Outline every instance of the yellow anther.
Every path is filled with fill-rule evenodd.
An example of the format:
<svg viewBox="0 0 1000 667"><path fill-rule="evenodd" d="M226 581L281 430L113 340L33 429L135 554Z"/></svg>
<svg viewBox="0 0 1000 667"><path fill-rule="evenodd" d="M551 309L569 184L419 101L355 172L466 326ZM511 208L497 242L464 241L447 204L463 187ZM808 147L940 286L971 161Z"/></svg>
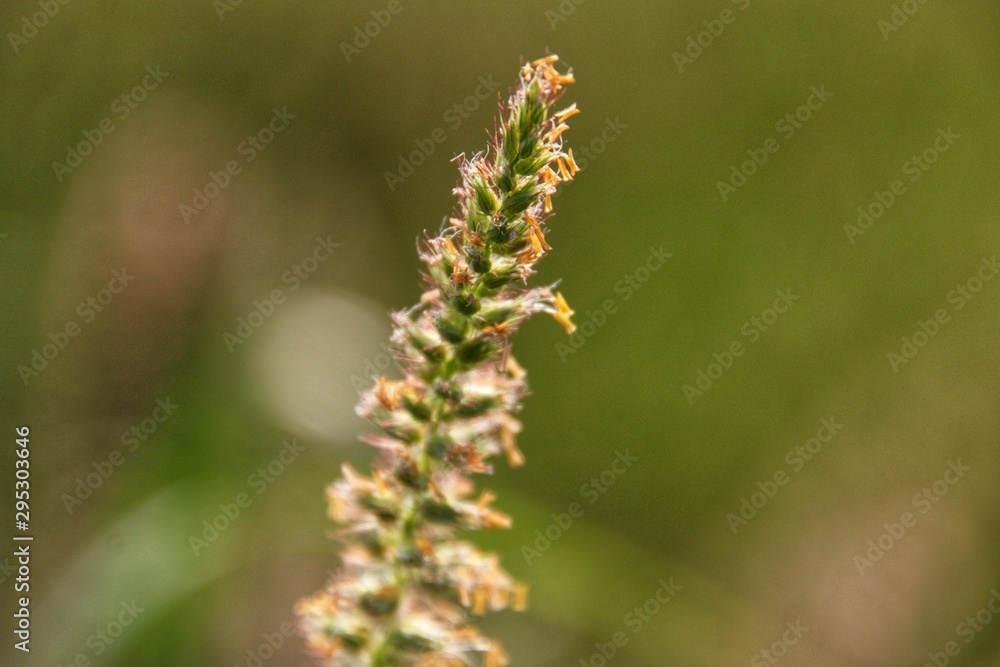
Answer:
<svg viewBox="0 0 1000 667"><path fill-rule="evenodd" d="M572 321L572 317L575 313L568 305L565 299L560 293L555 293L555 303L556 311L553 316L566 330L568 334L573 334L576 330L576 326Z"/></svg>

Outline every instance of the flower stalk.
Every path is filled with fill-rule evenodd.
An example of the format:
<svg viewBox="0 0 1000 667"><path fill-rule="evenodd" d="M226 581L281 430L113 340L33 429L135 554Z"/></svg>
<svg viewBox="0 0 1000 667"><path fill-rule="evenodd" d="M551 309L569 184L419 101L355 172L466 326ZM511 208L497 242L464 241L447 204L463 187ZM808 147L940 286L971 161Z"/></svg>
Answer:
<svg viewBox="0 0 1000 667"><path fill-rule="evenodd" d="M510 352L510 338L529 315L548 312L572 334L572 309L551 287L527 287L536 262L551 248L546 239L546 223L557 187L578 172L571 150L563 151L564 122L578 112L575 104L555 112L553 107L574 76L558 72L554 54L522 66L517 88L502 111L499 126L487 151L459 160L458 206L442 232L421 245L427 287L416 307L393 313L392 351L403 379L376 378L374 386L363 394L357 411L379 429L361 438L381 453L368 477L344 464L342 478L327 487L328 515L343 528L336 535L343 543L340 569L320 592L298 602L299 625L319 663L331 667L499 667L509 662L499 643L481 635L470 617L509 607L524 609L528 590L501 568L498 557L458 538L459 532L509 527L512 519L493 507L494 495L486 490L474 498L472 475L492 473L491 458L503 453L513 467L525 461L515 441L522 424L514 417L526 392L525 373Z"/></svg>

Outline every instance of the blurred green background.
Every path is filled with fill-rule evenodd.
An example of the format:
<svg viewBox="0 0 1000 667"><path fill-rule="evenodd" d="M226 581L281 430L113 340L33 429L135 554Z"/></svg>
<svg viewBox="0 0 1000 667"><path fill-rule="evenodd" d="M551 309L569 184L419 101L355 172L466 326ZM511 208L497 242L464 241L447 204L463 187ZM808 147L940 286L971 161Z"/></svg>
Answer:
<svg viewBox="0 0 1000 667"><path fill-rule="evenodd" d="M1000 665L1000 533L1000 390L997 373L1000 134L1000 9L995 2L596 2L220 2L184 0L144 3L7 1L1 6L0 243L4 490L13 488L14 425L32 427L32 653L13 651L11 545L3 550L3 665L308 665L302 641L282 635L295 600L319 587L336 561L322 491L345 460L365 466L372 452L355 441L366 425L353 415L356 381L381 362L389 312L419 297L415 241L450 213L457 153L481 150L522 60L557 52L579 80L566 94L584 110L565 137L586 169L558 197L541 281L559 280L583 330L574 340L546 317L527 324L514 346L534 389L522 414L528 466L484 480L516 520L513 530L476 537L533 587L530 611L487 618L485 625L523 666ZM0 508L5 537L13 532L12 492ZM626 452L637 461L614 472L615 457ZM876 214L882 215L858 228L859 206ZM671 257L647 265L653 248ZM584 514L566 523L573 502Z"/></svg>

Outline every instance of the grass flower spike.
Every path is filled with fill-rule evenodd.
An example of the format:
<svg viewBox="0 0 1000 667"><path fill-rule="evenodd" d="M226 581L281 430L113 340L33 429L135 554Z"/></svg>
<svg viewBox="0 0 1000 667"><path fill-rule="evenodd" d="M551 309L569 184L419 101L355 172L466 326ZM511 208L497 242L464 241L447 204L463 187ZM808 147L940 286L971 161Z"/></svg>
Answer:
<svg viewBox="0 0 1000 667"><path fill-rule="evenodd" d="M439 236L424 241L420 256L425 264L427 288L416 306L393 314L392 349L403 380L380 378L362 397L357 411L379 429L362 438L380 452L369 477L345 465L342 478L327 488L329 517L341 526L341 567L322 591L298 602L299 625L319 663L331 667L500 667L509 661L498 643L479 634L471 616L526 604L526 588L502 569L495 554L485 553L457 536L464 531L509 527L512 519L493 507L494 495L487 490L476 495L471 475L492 473L491 458L503 454L514 467L525 461L515 442L521 425L514 416L526 391L525 373L510 353L510 337L531 314L548 312L571 333L575 329L566 300L548 287L526 287L536 262L550 249L544 228L556 188L579 171L570 151L563 151L564 122L578 112L575 105L552 111L564 87L574 81L571 73L559 73L554 54L521 67L519 86L501 111L500 125L487 152L458 160L461 174L456 212Z"/></svg>

